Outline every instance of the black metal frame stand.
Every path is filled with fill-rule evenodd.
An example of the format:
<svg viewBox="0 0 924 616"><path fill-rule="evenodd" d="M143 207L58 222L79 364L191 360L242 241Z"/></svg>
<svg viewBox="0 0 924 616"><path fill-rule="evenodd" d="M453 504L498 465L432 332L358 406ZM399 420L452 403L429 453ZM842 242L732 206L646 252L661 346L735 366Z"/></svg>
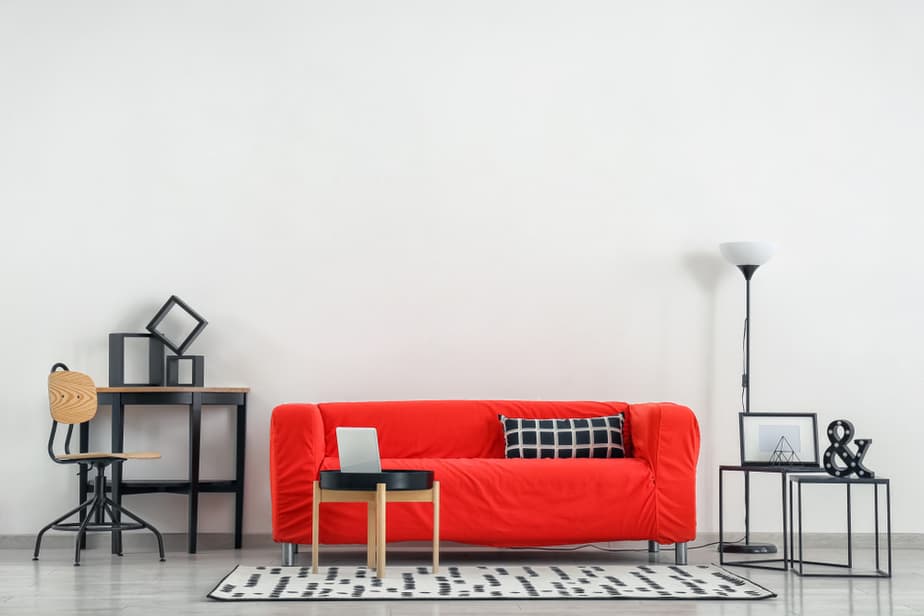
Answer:
<svg viewBox="0 0 924 616"><path fill-rule="evenodd" d="M85 546L86 532L105 532L120 533L124 530L148 529L155 535L158 545L160 560L165 561L164 543L161 533L152 525L105 495L106 489L105 467L112 464L114 471L122 462L110 459L91 462L97 471L94 483L94 492L93 497L84 501L80 505L43 527L36 537L33 560L38 560L43 536L48 530L77 531L74 565L79 567L81 551ZM80 521L67 523L62 522L76 513L80 513ZM124 524L120 522L120 513L135 521L134 523ZM89 464L81 464L81 473L86 475ZM122 556L121 544L117 552L112 552ZM107 513L111 522L104 521Z"/></svg>
<svg viewBox="0 0 924 616"><path fill-rule="evenodd" d="M123 452L125 412L126 405L183 405L189 408L188 480L123 480L121 464L114 464L110 489L112 501L120 506L123 494L168 493L188 495L188 524L187 553L197 553L198 507L200 493L230 493L235 495L234 549L242 548L247 401L247 394L239 391L195 391L194 387L186 391L178 391L176 387L168 391L151 386L128 392L98 392L99 405L111 405L111 452ZM236 407L235 464L235 477L230 480L200 480L201 419L202 407L211 405ZM79 497L82 502L90 492L96 489L89 485L86 468L80 472ZM89 422L80 425L79 440L81 453L89 451ZM121 531L116 527L112 532L112 554L121 553ZM81 522L89 513L81 511ZM119 522L119 513L115 510L115 520Z"/></svg>
<svg viewBox="0 0 924 616"><path fill-rule="evenodd" d="M890 479L879 478L833 477L826 476L799 476L790 478L789 491L790 542L793 547L793 552L790 556L790 566L797 575L807 577L889 578L892 574L891 508ZM803 505L802 489L803 484L846 485L847 547L847 563L804 560L803 523L802 519ZM873 487L875 554L875 573L854 572L853 545L852 502L851 485L869 485ZM887 570L882 571L880 555L879 486L885 486L886 503ZM794 558L796 543L793 535L795 531L793 515L796 504L793 493L794 486L798 486L796 494L798 502L798 559ZM805 572L805 565L809 565L852 570L847 573L815 572Z"/></svg>
<svg viewBox="0 0 924 616"><path fill-rule="evenodd" d="M781 571L788 570L792 546L787 526L787 506L786 479L789 474L824 473L824 469L817 467L779 466L757 466L723 465L719 467L719 545L720 565L738 566ZM726 543L724 539L724 476L725 472L744 472L746 484L749 488L749 476L751 472L780 474L780 486L781 502L783 549L782 557L731 561L726 559L726 546L737 545L732 543ZM749 540L749 521L746 517L746 536Z"/></svg>

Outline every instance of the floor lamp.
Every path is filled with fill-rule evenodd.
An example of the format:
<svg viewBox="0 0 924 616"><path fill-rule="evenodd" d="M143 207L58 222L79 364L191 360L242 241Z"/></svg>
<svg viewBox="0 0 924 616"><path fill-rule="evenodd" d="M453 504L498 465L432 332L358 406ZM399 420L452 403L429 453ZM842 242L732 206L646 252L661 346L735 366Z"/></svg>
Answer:
<svg viewBox="0 0 924 616"><path fill-rule="evenodd" d="M769 242L749 241L729 242L720 244L720 251L727 261L739 268L746 280L746 313L744 329L744 367L742 376L743 408L745 413L750 413L750 283L755 271L772 257L775 251L775 246ZM750 490L749 473L745 472L745 539L744 543L724 543L722 552L752 554L771 554L777 552L776 545L750 542L750 500L749 496Z"/></svg>

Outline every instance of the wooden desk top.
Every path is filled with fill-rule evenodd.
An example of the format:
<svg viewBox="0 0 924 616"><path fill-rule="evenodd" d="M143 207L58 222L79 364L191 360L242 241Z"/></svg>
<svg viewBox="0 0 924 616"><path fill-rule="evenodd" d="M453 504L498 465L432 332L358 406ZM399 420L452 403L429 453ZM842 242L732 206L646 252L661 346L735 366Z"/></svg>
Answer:
<svg viewBox="0 0 924 616"><path fill-rule="evenodd" d="M118 387L97 387L97 393L249 393L250 387L200 387L178 386L122 386Z"/></svg>

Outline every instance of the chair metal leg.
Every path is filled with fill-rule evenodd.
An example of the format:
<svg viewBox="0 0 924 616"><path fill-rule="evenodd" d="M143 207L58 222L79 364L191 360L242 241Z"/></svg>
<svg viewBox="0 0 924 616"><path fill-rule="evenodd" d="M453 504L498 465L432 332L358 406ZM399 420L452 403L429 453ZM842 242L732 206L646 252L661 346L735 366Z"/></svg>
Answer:
<svg viewBox="0 0 924 616"><path fill-rule="evenodd" d="M57 530L76 531L74 566L80 566L80 553L85 547L87 530L97 531L111 528L114 535L120 535L122 528L119 518L123 513L141 527L149 530L154 534L157 541L161 561L165 560L164 542L161 533L152 525L105 495L105 464L96 464L96 474L93 497L87 500L45 526L39 532L36 538L33 560L38 560L42 540L45 533L57 526ZM80 516L79 522L60 524L65 520L79 512ZM111 527L104 522L107 513L112 521ZM120 546L114 553L122 556ZM131 524L130 529L136 529L139 527Z"/></svg>
<svg viewBox="0 0 924 616"><path fill-rule="evenodd" d="M105 507L98 507L97 509L96 516L94 522L101 525L105 523ZM99 487L101 494L105 495L105 485L103 482L103 485Z"/></svg>
<svg viewBox="0 0 924 616"><path fill-rule="evenodd" d="M111 507L113 511L117 511L129 517L149 530L155 535L158 545L160 560L165 561L164 543L161 533L152 525L140 517L130 511L123 506L117 504L109 498L105 498L105 502Z"/></svg>
<svg viewBox="0 0 924 616"><path fill-rule="evenodd" d="M648 543L648 552L651 553L659 553L660 551L660 544L655 541L649 540Z"/></svg>
<svg viewBox="0 0 924 616"><path fill-rule="evenodd" d="M61 522L82 510L92 505L95 501L95 497L87 500L65 514L55 519L40 530L37 536L34 551L33 560L38 560L42 539L44 534L55 525Z"/></svg>
<svg viewBox="0 0 924 616"><path fill-rule="evenodd" d="M80 556L87 525L92 521L94 512L101 506L102 501L98 495L94 495L94 500L84 519L79 526L75 543L75 553L74 566L80 566Z"/></svg>
<svg viewBox="0 0 924 616"><path fill-rule="evenodd" d="M104 500L103 505L104 511L109 515L110 523L113 525L118 524L115 522L116 518L115 514L113 510L108 503ZM120 545L118 550L115 555L122 557L123 553Z"/></svg>

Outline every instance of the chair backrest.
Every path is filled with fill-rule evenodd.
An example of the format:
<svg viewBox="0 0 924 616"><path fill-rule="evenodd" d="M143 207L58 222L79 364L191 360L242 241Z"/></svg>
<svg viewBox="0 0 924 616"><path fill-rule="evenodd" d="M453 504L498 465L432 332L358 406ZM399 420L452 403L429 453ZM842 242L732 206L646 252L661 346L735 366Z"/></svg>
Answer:
<svg viewBox="0 0 924 616"><path fill-rule="evenodd" d="M57 422L64 424L78 424L91 420L97 412L97 396L95 383L88 375L74 371L64 370L50 373L48 377L48 387L50 410L53 419Z"/></svg>

